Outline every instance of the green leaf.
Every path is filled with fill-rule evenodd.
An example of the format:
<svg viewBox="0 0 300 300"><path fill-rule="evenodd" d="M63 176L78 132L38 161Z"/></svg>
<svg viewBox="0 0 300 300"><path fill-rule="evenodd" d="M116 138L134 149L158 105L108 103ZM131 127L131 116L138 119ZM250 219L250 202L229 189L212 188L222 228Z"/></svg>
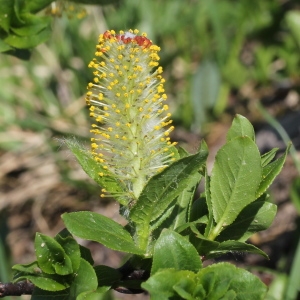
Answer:
<svg viewBox="0 0 300 300"><path fill-rule="evenodd" d="M104 265L100 265L95 267L94 267L98 280L98 286L101 287L105 287L105 286L110 288L113 284L121 280L122 276L122 274L117 270L113 268Z"/></svg>
<svg viewBox="0 0 300 300"><path fill-rule="evenodd" d="M79 246L77 242L76 241L66 229L65 229L57 235L55 236L55 240L61 245L64 251L71 261L73 273L77 272L78 268L79 268L80 264L81 255Z"/></svg>
<svg viewBox="0 0 300 300"><path fill-rule="evenodd" d="M83 212L66 213L62 215L65 225L72 234L81 238L98 242L114 250L135 254L142 254L140 250L136 247L130 235L121 225L110 219L102 215L93 212L85 211L81 211Z"/></svg>
<svg viewBox="0 0 300 300"><path fill-rule="evenodd" d="M77 296L84 292L91 291L95 291L97 288L98 283L96 274L94 269L88 262L83 259L81 259L80 264L80 266L76 275L70 287L70 289L69 300L73 299L77 299Z"/></svg>
<svg viewBox="0 0 300 300"><path fill-rule="evenodd" d="M110 296L106 297L106 292L109 291L109 288L101 287L103 288L97 288L97 290L95 291L90 291L81 293L76 299L77 300L113 300L116 298L111 298Z"/></svg>
<svg viewBox="0 0 300 300"><path fill-rule="evenodd" d="M4 42L0 39L0 52L6 52L13 49L13 48Z"/></svg>
<svg viewBox="0 0 300 300"><path fill-rule="evenodd" d="M221 234L215 239L220 242L228 240L237 240L242 242L246 241L249 237L255 233L269 228L273 221L276 215L277 210L277 206L271 203L262 201L255 201L244 208L233 223L224 229Z"/></svg>
<svg viewBox="0 0 300 300"><path fill-rule="evenodd" d="M194 281L190 278L186 278L184 277L180 279L179 282L174 285L173 288L182 299L186 299L191 300L195 299L195 297L193 297L194 291L196 287L196 285ZM199 299L198 296L197 299ZM204 293L203 296L205 295Z"/></svg>
<svg viewBox="0 0 300 300"><path fill-rule="evenodd" d="M54 0L25 0L25 5L24 10L28 11L32 13L36 13L50 5L53 1Z"/></svg>
<svg viewBox="0 0 300 300"><path fill-rule="evenodd" d="M81 258L85 259L87 261L92 265L94 265L94 261L92 256L91 253L90 249L87 248L81 245L79 245L80 249L80 252Z"/></svg>
<svg viewBox="0 0 300 300"><path fill-rule="evenodd" d="M189 278L193 281L196 275L190 271L177 271L173 269L166 270L162 270L157 272L152 276L148 280L142 284L142 287L149 292L151 296L151 300L167 300L171 299L178 300L183 299L178 296L177 292L172 287L177 284L183 278Z"/></svg>
<svg viewBox="0 0 300 300"><path fill-rule="evenodd" d="M160 215L162 215L171 203L182 191L188 187L196 185L199 179L198 173L204 166L208 154L206 145L204 143L201 150L196 154L180 159L169 166L160 173L152 177L144 188L135 206L131 209L130 218L135 222L141 224L148 224L152 221L156 220Z"/></svg>
<svg viewBox="0 0 300 300"><path fill-rule="evenodd" d="M207 237L211 234L210 233L214 226L213 207L211 196L211 192L210 185L211 178L208 175L206 169L205 178L205 189L206 203L208 211L208 222L206 227L205 230L204 236Z"/></svg>
<svg viewBox="0 0 300 300"><path fill-rule="evenodd" d="M72 300L68 298L69 294L69 289L67 289L60 291L53 292L49 292L45 290L35 287L32 295L31 300Z"/></svg>
<svg viewBox="0 0 300 300"><path fill-rule="evenodd" d="M227 241L220 243L217 248L214 249L207 253L207 258L212 258L220 256L229 252L247 252L261 255L268 259L268 255L264 252L258 248L251 244L249 244L242 242L230 240L227 240Z"/></svg>
<svg viewBox="0 0 300 300"><path fill-rule="evenodd" d="M251 138L246 136L244 137L239 137L232 140L221 148L216 155L216 160L212 171L211 180L211 194L214 217L215 221L223 227L231 224L242 210L245 207L256 199L256 191L259 185L261 178L261 163L260 154L257 147Z"/></svg>
<svg viewBox="0 0 300 300"><path fill-rule="evenodd" d="M226 137L227 141L228 142L232 140L237 137L247 136L253 140L254 142L255 140L255 133L252 125L247 118L244 117L238 114L237 114L234 119L232 123L232 125L229 130Z"/></svg>
<svg viewBox="0 0 300 300"><path fill-rule="evenodd" d="M262 167L264 167L270 163L272 161L276 154L278 150L278 148L273 148L273 149L266 153L261 156L261 161Z"/></svg>
<svg viewBox="0 0 300 300"><path fill-rule="evenodd" d="M51 300L55 299L63 300L86 299L93 299L91 298L87 298L79 296L84 293L89 291L91 292L96 291L97 287L97 277L95 272L92 266L88 262L81 258L80 262L80 266L72 283L69 288L62 291L58 291L58 289L54 292L43 291L48 289L42 287L37 285L40 288L35 288L33 293L32 300Z"/></svg>
<svg viewBox="0 0 300 300"><path fill-rule="evenodd" d="M6 1L8 0L0 0L0 27L8 33L9 31L11 20L14 13L14 0Z"/></svg>
<svg viewBox="0 0 300 300"><path fill-rule="evenodd" d="M198 284L202 284L207 294L205 299L216 300L221 299L221 297L226 295L225 291L233 290L237 297L232 299L243 300L260 300L264 299L267 291L267 287L260 281L258 277L243 269L237 268L235 266L228 263L217 263L219 264L214 264L200 270L200 272L196 275ZM225 299L228 299L228 293L227 295Z"/></svg>
<svg viewBox="0 0 300 300"><path fill-rule="evenodd" d="M14 275L13 282L17 282L23 280L29 280L38 287L48 291L57 291L66 289L69 285L68 282L68 278L64 278L58 275L52 275L43 273L36 260L35 262L25 265L14 265L12 269L16 271Z"/></svg>
<svg viewBox="0 0 300 300"><path fill-rule="evenodd" d="M123 194L127 192L126 188L118 179L113 176L113 174L109 174L107 170L103 169L103 166L95 161L92 156L91 152L83 147L74 139L65 139L64 141L68 147L72 152L75 156L85 172L91 178L102 187L109 191L113 193L119 194ZM123 205L128 205L128 199L124 196L120 196L115 198ZM99 173L104 173L106 176L99 176Z"/></svg>
<svg viewBox="0 0 300 300"><path fill-rule="evenodd" d="M37 287L44 290L53 292L55 291L59 291L66 290L66 289L68 286L62 284L51 278L45 277L35 276L31 275L27 275L19 278L20 280L24 279L28 280L34 284Z"/></svg>
<svg viewBox="0 0 300 300"><path fill-rule="evenodd" d="M26 23L24 26L20 27L11 27L12 32L19 36L24 37L29 36L33 36L37 34L48 27L50 24L51 18L49 17L33 17L33 16L28 14L27 16L26 14Z"/></svg>
<svg viewBox="0 0 300 300"><path fill-rule="evenodd" d="M35 250L38 264L42 271L48 274L55 274L64 275L71 274L73 271L72 267L72 263L70 259L67 255L62 247L57 241L50 237L44 235L40 233L37 233L35 239Z"/></svg>
<svg viewBox="0 0 300 300"><path fill-rule="evenodd" d="M37 263L37 261L36 261L29 264L17 264L12 267L13 270L18 271L22 273L32 274L33 275L37 275L42 273L42 271L39 267ZM18 274L17 272L14 276L14 280L17 280L18 278Z"/></svg>
<svg viewBox="0 0 300 300"><path fill-rule="evenodd" d="M286 157L291 145L289 145L286 150L284 154L280 158L262 168L262 179L256 193L257 198L263 194L268 188L280 172L283 166L286 159Z"/></svg>
<svg viewBox="0 0 300 300"><path fill-rule="evenodd" d="M19 36L15 34L11 34L4 38L4 42L8 44L13 47L20 49L24 49L33 48L49 39L51 35L51 30L47 28L43 30L36 34L27 36Z"/></svg>
<svg viewBox="0 0 300 300"><path fill-rule="evenodd" d="M153 263L151 271L151 275L155 273L160 269L167 268L173 268L176 270L189 270L197 273L202 266L202 263L200 259L197 251L194 247L188 240L177 233L168 229L164 229L155 244L153 258Z"/></svg>
<svg viewBox="0 0 300 300"><path fill-rule="evenodd" d="M190 234L190 241L196 249L199 255L206 257L210 252L211 251L218 248L219 244L219 242L209 240L199 233L196 233L194 232Z"/></svg>

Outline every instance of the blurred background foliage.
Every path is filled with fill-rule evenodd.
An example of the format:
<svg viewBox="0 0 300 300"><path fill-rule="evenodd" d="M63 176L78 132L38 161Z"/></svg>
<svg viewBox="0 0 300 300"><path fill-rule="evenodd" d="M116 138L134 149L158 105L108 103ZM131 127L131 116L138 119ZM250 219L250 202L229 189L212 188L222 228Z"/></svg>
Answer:
<svg viewBox="0 0 300 300"><path fill-rule="evenodd" d="M93 77L87 65L94 55L98 35L108 29L123 30L136 28L147 33L149 38L161 48L160 55L166 81L166 87L176 129L173 138L189 146L192 152L203 137L208 141L213 156L215 152L223 143L227 129L235 113L240 113L249 118L256 128L258 145L263 152L273 147L285 148L282 132L295 143L294 161L299 161L300 135L300 5L298 0L222 0L78 0L74 1L30 0L0 1L0 97L0 218L1 222L0 269L0 280L7 280L10 269L5 267L8 254L14 262L23 263L29 262L33 254L32 238L36 230L53 235L63 226L60 220L61 212L88 209L97 211L119 220L117 207L109 201L100 203L96 186L90 182L75 161L63 146L63 137L74 135L88 145L90 123L84 99L87 84ZM243 259L246 265L269 267L262 279L271 286L268 299L296 299L300 284L299 272L300 264L300 251L297 247L299 233L298 218L300 211L300 188L299 171L291 159L274 189L274 200L279 206L277 222L267 233L258 236L250 241L264 249L273 260L273 264ZM94 261L117 267L120 261L117 255L98 248ZM265 123L264 119L271 115L279 121ZM7 19L4 11L13 16Z"/></svg>

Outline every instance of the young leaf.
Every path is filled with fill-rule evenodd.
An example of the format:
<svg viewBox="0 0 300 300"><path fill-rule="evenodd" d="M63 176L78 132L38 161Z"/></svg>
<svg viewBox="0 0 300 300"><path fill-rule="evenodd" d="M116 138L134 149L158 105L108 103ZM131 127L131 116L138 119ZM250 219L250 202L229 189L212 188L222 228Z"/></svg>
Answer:
<svg viewBox="0 0 300 300"><path fill-rule="evenodd" d="M162 270L157 272L152 276L148 280L142 284L142 287L149 292L151 296L151 300L167 300L172 299L177 300L181 299L176 292L173 287L179 282L180 282L182 278L189 278L193 281L196 275L190 271L182 271L184 270L179 271L172 269L168 269L166 270Z"/></svg>
<svg viewBox="0 0 300 300"><path fill-rule="evenodd" d="M53 0L25 0L25 5L24 10L28 11L32 13L36 13L41 10L50 5Z"/></svg>
<svg viewBox="0 0 300 300"><path fill-rule="evenodd" d="M247 118L244 117L238 114L237 114L234 119L232 123L232 125L227 134L227 138L226 136L227 142L228 142L232 140L237 137L247 136L253 140L254 142L255 140L255 133L252 125Z"/></svg>
<svg viewBox="0 0 300 300"><path fill-rule="evenodd" d="M0 27L8 33L9 31L11 20L13 18L14 12L14 1L1 0L0 3Z"/></svg>
<svg viewBox="0 0 300 300"><path fill-rule="evenodd" d="M65 139L64 141L68 147L72 152L75 156L85 172L91 178L102 187L108 190L117 194L123 195L126 191L126 187L117 179L111 174L109 174L107 170L104 170L102 164L96 163L91 154L88 150L83 147L74 139ZM116 200L120 202L123 205L127 205L128 201L126 197L119 196L121 197L116 197ZM99 176L99 173L105 173L105 176Z"/></svg>
<svg viewBox="0 0 300 300"><path fill-rule="evenodd" d="M161 234L155 244L153 258L153 263L151 271L152 275L162 268L174 268L177 270L189 270L197 273L202 266L202 263L196 250L190 242L179 234L171 230L165 229Z"/></svg>
<svg viewBox="0 0 300 300"><path fill-rule="evenodd" d="M202 235L199 233L194 233L194 232L190 234L190 241L196 249L199 255L204 256L208 255L210 252L211 251L218 248L219 244L219 242L213 241L206 238Z"/></svg>
<svg viewBox="0 0 300 300"><path fill-rule="evenodd" d="M257 232L267 229L272 223L275 217L277 210L277 206L271 203L262 201L255 201L244 208L233 223L224 229L221 233L215 240L220 242L228 240L237 240L241 242L245 242L250 236Z"/></svg>
<svg viewBox="0 0 300 300"><path fill-rule="evenodd" d="M4 42L16 48L21 49L26 49L35 47L49 39L52 33L50 29L49 28L45 28L45 29L36 34L24 36L20 36L15 34L11 34L4 38Z"/></svg>
<svg viewBox="0 0 300 300"><path fill-rule="evenodd" d="M236 218L241 211L245 207L256 199L255 193L261 180L261 165L260 154L256 145L248 136L236 138L225 144L218 152L216 156L216 160L212 171L211 180L211 196L214 218L218 225L214 238L220 231L222 227L230 225Z"/></svg>
<svg viewBox="0 0 300 300"><path fill-rule="evenodd" d="M143 190L135 206L131 210L130 217L135 223L144 224L148 224L152 221L156 220L159 216L163 214L173 200L185 189L196 185L199 179L198 173L205 163L208 154L206 145L203 144L201 149L197 154L182 158L170 165L165 170L151 178Z"/></svg>
<svg viewBox="0 0 300 300"><path fill-rule="evenodd" d="M27 275L19 278L21 280L28 280L31 282L37 287L44 290L53 292L58 291L62 291L66 289L67 289L68 285L65 285L51 278L47 277L35 276L31 275Z"/></svg>
<svg viewBox="0 0 300 300"><path fill-rule="evenodd" d="M286 159L286 157L291 145L289 145L286 150L284 154L280 158L262 168L262 179L260 183L259 187L256 193L257 198L263 194L268 188L276 177L280 172L283 166Z"/></svg>
<svg viewBox="0 0 300 300"><path fill-rule="evenodd" d="M266 153L261 156L261 161L262 167L264 167L270 163L272 161L276 154L279 148L273 148L273 149Z"/></svg>
<svg viewBox="0 0 300 300"><path fill-rule="evenodd" d="M66 254L70 259L72 264L73 273L77 272L78 269L80 265L80 257L81 259L80 249L78 244L74 238L72 237L70 233L68 233L66 229L56 235L54 239L61 245L63 249Z"/></svg>
<svg viewBox="0 0 300 300"><path fill-rule="evenodd" d="M136 247L129 233L119 224L109 218L99 214L93 212L85 211L81 211L83 212L66 213L62 215L62 219L63 219L66 226L71 233L83 239L92 240L98 242L111 249L124 252L135 254L142 254L140 250Z"/></svg>
<svg viewBox="0 0 300 300"><path fill-rule="evenodd" d="M88 262L81 258L80 265L76 277L75 275L74 280L72 283L70 287L69 299L77 299L77 296L84 292L91 291L95 291L97 288L98 283L96 274L93 268Z"/></svg>
<svg viewBox="0 0 300 300"><path fill-rule="evenodd" d="M221 299L221 296L227 295L225 299L228 299L228 294L225 293L226 290L229 291L231 290L235 292L236 298L231 299L254 300L260 300L264 299L267 291L267 287L260 281L258 277L243 269L238 268L231 264L227 263L217 263L219 264L214 264L200 270L196 277L197 282L203 286L207 294L205 299L210 299L214 300Z"/></svg>
<svg viewBox="0 0 300 300"><path fill-rule="evenodd" d="M49 237L37 232L35 240L35 250L38 264L42 271L48 274L52 274L67 275L73 273L72 263L70 259L65 252L62 246L54 239Z"/></svg>
<svg viewBox="0 0 300 300"><path fill-rule="evenodd" d="M58 291L66 289L69 286L67 278L63 278L63 276L56 275L52 275L43 273L38 264L36 260L35 262L25 265L21 265L19 264L12 267L16 271L13 282L17 282L23 280L29 280L38 287L48 291Z"/></svg>
<svg viewBox="0 0 300 300"><path fill-rule="evenodd" d="M237 241L227 240L227 241L220 243L217 248L212 250L208 253L206 254L207 258L213 258L227 253L230 252L230 253L235 252L247 252L261 255L268 259L268 255L264 252L251 244L249 244Z"/></svg>

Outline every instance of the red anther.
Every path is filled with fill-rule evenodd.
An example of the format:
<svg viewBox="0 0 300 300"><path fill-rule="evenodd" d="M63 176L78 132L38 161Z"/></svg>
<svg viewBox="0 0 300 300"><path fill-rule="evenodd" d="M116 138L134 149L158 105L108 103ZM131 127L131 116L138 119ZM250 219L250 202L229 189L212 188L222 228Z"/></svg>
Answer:
<svg viewBox="0 0 300 300"><path fill-rule="evenodd" d="M104 32L103 36L105 39L109 39L112 38L112 33L111 35L110 30L109 32L108 30Z"/></svg>
<svg viewBox="0 0 300 300"><path fill-rule="evenodd" d="M134 39L140 47L141 46L142 46L146 48L151 46L152 44L152 42L147 38L143 36L136 36Z"/></svg>

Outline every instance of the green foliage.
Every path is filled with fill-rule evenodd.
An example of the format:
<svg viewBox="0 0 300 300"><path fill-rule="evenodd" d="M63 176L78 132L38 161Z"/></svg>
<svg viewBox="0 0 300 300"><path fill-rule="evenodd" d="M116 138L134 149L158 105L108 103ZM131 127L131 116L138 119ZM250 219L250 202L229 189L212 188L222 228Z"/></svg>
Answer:
<svg viewBox="0 0 300 300"><path fill-rule="evenodd" d="M267 289L266 287L257 277L246 271L227 263L220 263L201 269L197 274L190 271L167 269L157 272L147 281L142 286L149 291L153 300L163 299L185 299L189 300L196 299L209 299L213 300L226 299L231 300L238 299L242 300L263 299Z"/></svg>
<svg viewBox="0 0 300 300"><path fill-rule="evenodd" d="M244 242L253 234L269 227L276 215L276 206L268 201L266 190L283 166L288 148L284 155L272 162L275 154L275 150L261 156L254 142L253 128L246 118L237 115L227 135L227 143L218 151L211 176L207 175L205 163L208 153L206 144L202 143L198 153L191 155L180 149L180 158L160 173L149 180L138 199L127 207L130 213L124 212L129 222L125 228L107 217L88 211L63 214L62 218L68 230L60 233L54 239L37 233L35 243L37 261L27 265L15 265L15 281L27 279L33 282L36 286L32 299L47 299L50 295L63 299L96 299L112 287L120 286L137 289L143 288L151 293L151 299L263 299L267 288L257 277L246 271L223 262L204 268L201 259L214 258L229 252L250 252L268 257L264 252L252 245ZM131 254L131 258L118 270L103 266L92 267L93 262L86 249L78 245L70 233L83 239L91 240L102 244L109 248ZM67 141L68 145L87 173L94 179L98 167L91 163L90 155L77 143ZM123 279L122 269L142 270L150 274L149 278L132 281ZM203 174L205 177L205 193L192 204L194 192Z"/></svg>

